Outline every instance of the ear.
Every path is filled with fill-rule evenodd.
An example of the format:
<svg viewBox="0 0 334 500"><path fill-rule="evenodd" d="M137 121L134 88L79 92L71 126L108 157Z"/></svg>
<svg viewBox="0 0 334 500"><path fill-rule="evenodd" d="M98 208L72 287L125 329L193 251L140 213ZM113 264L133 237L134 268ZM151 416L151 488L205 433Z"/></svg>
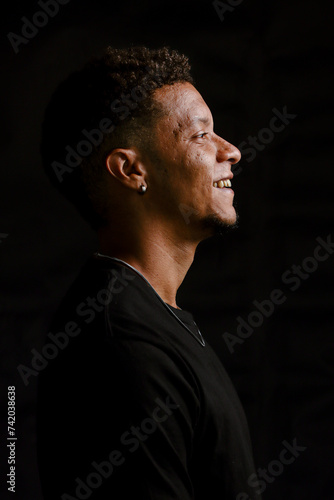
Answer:
<svg viewBox="0 0 334 500"><path fill-rule="evenodd" d="M138 153L135 149L123 149L119 148L111 151L106 160L106 167L111 175L126 187L139 191L141 185L147 186L146 173L147 173Z"/></svg>

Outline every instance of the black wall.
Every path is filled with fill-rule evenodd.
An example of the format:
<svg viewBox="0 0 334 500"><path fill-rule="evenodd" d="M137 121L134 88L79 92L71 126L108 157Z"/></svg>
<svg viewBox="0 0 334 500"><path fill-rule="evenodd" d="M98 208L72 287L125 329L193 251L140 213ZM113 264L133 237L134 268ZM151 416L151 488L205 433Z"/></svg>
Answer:
<svg viewBox="0 0 334 500"><path fill-rule="evenodd" d="M37 472L34 421L37 376L31 376L26 386L16 367L21 364L30 366L33 349L42 350L51 318L65 292L89 254L96 249L96 237L74 208L58 195L42 172L39 152L40 130L44 109L58 83L107 45L118 47L141 44L156 47L167 45L184 52L190 57L197 86L213 112L216 132L242 149L243 158L233 183L240 220L240 229L223 237L206 241L199 246L195 261L179 293L179 305L193 312L201 329L217 351L234 381L247 413L253 442L256 466L270 471L263 496L265 500L297 500L333 499L331 475L333 464L334 349L333 332L333 248L324 246L318 254L319 238L326 242L334 233L332 141L333 83L333 50L331 2L250 0L225 2L229 9L219 17L211 1L143 1L69 0L28 42L19 44L17 54L6 34L11 32L21 36L24 15L30 20L41 8L36 1L13 1L3 6L1 26L1 154L0 187L1 219L0 224L1 306L5 322L1 330L2 401L1 422L4 438L1 444L2 459L6 462L6 386L16 385L17 425L17 500L42 500ZM284 441L305 448L283 471L273 464L285 447ZM272 117L285 111L289 115L280 131ZM261 314L254 301L262 302L271 298L277 301ZM243 339L236 335L240 317L249 325ZM5 475L9 466L4 462L1 474L6 497ZM249 145L251 135L258 141L256 146Z"/></svg>

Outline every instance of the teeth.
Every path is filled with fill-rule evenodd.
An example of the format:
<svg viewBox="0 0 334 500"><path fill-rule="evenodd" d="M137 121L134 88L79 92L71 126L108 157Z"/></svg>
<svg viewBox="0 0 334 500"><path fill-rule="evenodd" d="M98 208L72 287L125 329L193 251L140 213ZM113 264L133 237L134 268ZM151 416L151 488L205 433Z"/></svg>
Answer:
<svg viewBox="0 0 334 500"><path fill-rule="evenodd" d="M215 187L222 188L227 187L231 187L232 185L230 180L228 179L226 180L221 180L217 182L214 182L213 185Z"/></svg>

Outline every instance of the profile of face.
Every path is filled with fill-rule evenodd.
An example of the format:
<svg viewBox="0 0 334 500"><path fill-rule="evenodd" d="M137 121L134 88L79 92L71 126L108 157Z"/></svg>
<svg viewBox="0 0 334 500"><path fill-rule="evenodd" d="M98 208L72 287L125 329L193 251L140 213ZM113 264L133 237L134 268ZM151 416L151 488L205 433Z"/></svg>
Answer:
<svg viewBox="0 0 334 500"><path fill-rule="evenodd" d="M158 120L150 140L155 154L149 157L147 170L148 200L152 214L158 212L167 222L171 222L174 226L200 239L207 237L218 232L224 227L231 227L236 224L237 216L233 203L234 192L231 186L232 172L230 168L242 158L239 150L214 132L213 118L209 108L198 91L189 83L178 83L155 90L154 98L162 106L164 113Z"/></svg>

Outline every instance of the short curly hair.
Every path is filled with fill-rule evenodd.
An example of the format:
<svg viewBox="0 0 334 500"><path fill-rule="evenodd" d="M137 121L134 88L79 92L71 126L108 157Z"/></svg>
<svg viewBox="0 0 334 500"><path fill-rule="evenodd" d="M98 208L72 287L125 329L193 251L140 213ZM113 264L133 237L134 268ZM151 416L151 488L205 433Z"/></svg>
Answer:
<svg viewBox="0 0 334 500"><path fill-rule="evenodd" d="M58 87L46 109L42 129L41 151L44 168L53 185L57 187L62 194L77 207L82 216L96 229L106 224L107 216L107 194L105 190L107 171L104 164L108 154L112 149L145 145L145 139L149 136L155 121L162 111L154 97L154 91L162 86L182 82L193 83L188 58L183 54L165 47L158 49L151 49L144 47L135 47L124 49L108 47L102 56L94 58L81 69L72 74Z"/></svg>

